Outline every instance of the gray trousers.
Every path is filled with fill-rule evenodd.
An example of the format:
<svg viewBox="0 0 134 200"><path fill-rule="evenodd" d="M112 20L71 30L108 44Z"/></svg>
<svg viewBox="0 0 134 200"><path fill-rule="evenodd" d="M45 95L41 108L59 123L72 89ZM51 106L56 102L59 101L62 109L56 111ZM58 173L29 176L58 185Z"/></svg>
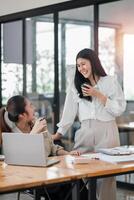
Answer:
<svg viewBox="0 0 134 200"><path fill-rule="evenodd" d="M74 150L78 150L82 152L83 153L87 153L92 151L96 151L99 148L103 148L119 146L120 144L119 139L119 135L117 126L115 121L104 122L97 120L86 120L82 122L81 125L80 129L76 131L74 142ZM97 184L97 195L96 193L97 200L116 200L116 182L115 177L110 177L112 178L108 178L98 179Z"/></svg>

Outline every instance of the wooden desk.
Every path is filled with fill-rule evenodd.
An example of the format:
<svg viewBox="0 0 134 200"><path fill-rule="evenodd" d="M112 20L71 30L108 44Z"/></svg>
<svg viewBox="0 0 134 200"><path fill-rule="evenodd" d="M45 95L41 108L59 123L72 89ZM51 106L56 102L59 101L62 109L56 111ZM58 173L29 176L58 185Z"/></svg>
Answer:
<svg viewBox="0 0 134 200"><path fill-rule="evenodd" d="M130 131L134 131L134 122L129 122L131 123L119 123L117 124L119 129L119 131L124 131L129 132Z"/></svg>
<svg viewBox="0 0 134 200"><path fill-rule="evenodd" d="M47 168L33 167L28 167L5 165L5 164L1 162L0 165L0 192L1 194L11 192L33 188L44 186L47 186L51 184L56 184L64 182L73 181L77 181L81 179L82 178L88 178L91 182L95 183L96 179L99 178L104 177L124 174L129 173L133 173L134 169L134 162L123 164L114 164L98 160L92 160L87 164L73 164L70 160L70 156L60 156L62 157L58 157L61 161L61 162L53 166ZM89 192L89 199L95 200L96 192L94 188L93 187L90 194Z"/></svg>
<svg viewBox="0 0 134 200"><path fill-rule="evenodd" d="M122 132L126 132L127 134L127 145L129 145L129 133L133 133L134 131L134 122L129 122L131 123L117 123L118 129L120 133Z"/></svg>

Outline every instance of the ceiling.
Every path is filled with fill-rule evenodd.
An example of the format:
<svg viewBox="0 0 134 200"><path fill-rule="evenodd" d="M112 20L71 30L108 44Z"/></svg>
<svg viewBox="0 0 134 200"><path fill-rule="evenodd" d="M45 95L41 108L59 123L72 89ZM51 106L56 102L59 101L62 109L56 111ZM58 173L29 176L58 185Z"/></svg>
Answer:
<svg viewBox="0 0 134 200"><path fill-rule="evenodd" d="M134 0L122 0L116 2L108 3L100 5L99 10L99 19L102 24L103 24L107 23L121 28L122 32L129 33L134 33ZM61 18L73 20L92 21L93 21L93 6L88 6L86 7L78 8L60 12L59 16Z"/></svg>

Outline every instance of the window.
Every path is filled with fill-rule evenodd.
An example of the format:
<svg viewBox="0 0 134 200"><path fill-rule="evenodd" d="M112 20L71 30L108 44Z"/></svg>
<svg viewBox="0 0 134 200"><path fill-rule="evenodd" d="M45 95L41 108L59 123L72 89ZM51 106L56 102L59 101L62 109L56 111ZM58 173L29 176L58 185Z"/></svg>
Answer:
<svg viewBox="0 0 134 200"><path fill-rule="evenodd" d="M113 28L103 27L99 27L99 57L101 61L102 65L104 68L107 74L112 75L114 75L115 71L115 29Z"/></svg>
<svg viewBox="0 0 134 200"><path fill-rule="evenodd" d="M40 93L49 93L53 94L54 92L54 24L50 22L41 22L37 21L36 26L36 45L37 63L37 76L36 74L37 80L37 92Z"/></svg>
<svg viewBox="0 0 134 200"><path fill-rule="evenodd" d="M133 74L134 70L133 71L134 65L133 67L134 63L134 34L125 34L123 39L124 49L124 67L123 65L124 71L124 81L123 83L124 87L124 91L126 100L134 100L134 72Z"/></svg>

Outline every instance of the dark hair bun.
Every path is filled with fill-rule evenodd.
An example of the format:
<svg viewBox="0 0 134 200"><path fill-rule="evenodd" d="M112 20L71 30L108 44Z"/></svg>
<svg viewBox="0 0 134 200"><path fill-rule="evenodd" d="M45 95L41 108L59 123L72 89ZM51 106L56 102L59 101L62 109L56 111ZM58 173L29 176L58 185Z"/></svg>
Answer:
<svg viewBox="0 0 134 200"><path fill-rule="evenodd" d="M17 122L18 120L18 115L17 114L13 116L12 114L8 113L8 116L9 120L13 122Z"/></svg>

